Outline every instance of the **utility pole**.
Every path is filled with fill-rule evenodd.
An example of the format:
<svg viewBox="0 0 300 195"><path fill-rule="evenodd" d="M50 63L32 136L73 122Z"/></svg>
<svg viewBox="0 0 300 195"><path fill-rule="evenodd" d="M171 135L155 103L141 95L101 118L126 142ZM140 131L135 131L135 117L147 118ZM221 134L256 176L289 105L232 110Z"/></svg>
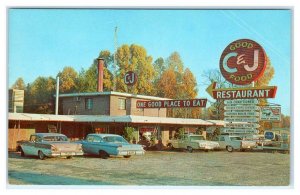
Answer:
<svg viewBox="0 0 300 195"><path fill-rule="evenodd" d="M114 62L113 67L114 65L113 69L114 73L113 71L113 91L116 91L116 80L117 72L116 61L117 45L117 26L115 27L114 36L114 51L115 49L114 54Z"/></svg>
<svg viewBox="0 0 300 195"><path fill-rule="evenodd" d="M55 111L55 115L58 115L59 99L59 77L57 77L56 82L56 96Z"/></svg>

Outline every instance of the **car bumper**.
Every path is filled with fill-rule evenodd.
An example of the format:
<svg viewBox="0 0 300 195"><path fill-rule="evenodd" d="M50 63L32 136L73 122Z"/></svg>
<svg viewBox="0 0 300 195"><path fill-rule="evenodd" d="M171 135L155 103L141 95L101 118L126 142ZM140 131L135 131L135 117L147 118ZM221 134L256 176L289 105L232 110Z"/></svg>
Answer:
<svg viewBox="0 0 300 195"><path fill-rule="evenodd" d="M133 155L144 155L145 153L145 151L119 151L118 154L118 156L122 156Z"/></svg>
<svg viewBox="0 0 300 195"><path fill-rule="evenodd" d="M83 154L83 152L53 152L49 154L46 156L51 157L57 157L72 156L82 156Z"/></svg>
<svg viewBox="0 0 300 195"><path fill-rule="evenodd" d="M209 150L216 150L220 149L220 147L212 146L207 146L203 147L200 147L200 149Z"/></svg>

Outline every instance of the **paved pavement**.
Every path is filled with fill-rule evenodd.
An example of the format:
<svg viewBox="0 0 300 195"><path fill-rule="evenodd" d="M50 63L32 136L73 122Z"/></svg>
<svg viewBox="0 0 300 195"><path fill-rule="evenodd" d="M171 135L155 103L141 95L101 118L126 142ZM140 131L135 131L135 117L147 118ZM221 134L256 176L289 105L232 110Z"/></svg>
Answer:
<svg viewBox="0 0 300 195"><path fill-rule="evenodd" d="M128 159L121 157L114 157L107 159L103 159L93 156L74 157L73 159L55 158L43 160L33 157L20 157L20 153L9 153L8 158L8 183L11 185L94 185L105 185L162 186L286 186L290 185L290 154L254 152L237 152L229 153L225 151L203 152L202 151L190 153L182 151L147 151L144 156L134 156Z"/></svg>

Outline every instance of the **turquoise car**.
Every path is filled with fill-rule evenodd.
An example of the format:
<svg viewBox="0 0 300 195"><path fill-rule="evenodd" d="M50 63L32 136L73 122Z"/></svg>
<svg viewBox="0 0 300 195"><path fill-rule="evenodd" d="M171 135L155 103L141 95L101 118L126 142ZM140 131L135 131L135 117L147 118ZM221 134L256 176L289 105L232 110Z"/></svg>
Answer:
<svg viewBox="0 0 300 195"><path fill-rule="evenodd" d="M129 143L121 136L113 134L89 134L85 137L87 138L81 142L83 149L84 153L87 154L98 155L102 158L105 159L112 155L113 156L122 156L126 158L130 158L133 155L144 155L145 151L141 145L135 144L131 144Z"/></svg>

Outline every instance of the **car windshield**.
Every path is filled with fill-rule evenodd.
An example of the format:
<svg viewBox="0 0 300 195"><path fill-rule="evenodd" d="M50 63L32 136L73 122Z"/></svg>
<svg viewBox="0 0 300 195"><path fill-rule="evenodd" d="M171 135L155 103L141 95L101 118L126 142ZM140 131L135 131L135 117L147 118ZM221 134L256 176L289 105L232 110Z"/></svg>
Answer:
<svg viewBox="0 0 300 195"><path fill-rule="evenodd" d="M103 140L107 142L120 143L128 143L123 137L119 136L106 136L108 137L104 137Z"/></svg>
<svg viewBox="0 0 300 195"><path fill-rule="evenodd" d="M242 138L238 137L233 137L229 138L233 141L236 140L242 140Z"/></svg>
<svg viewBox="0 0 300 195"><path fill-rule="evenodd" d="M68 138L65 136L45 136L44 138L43 136L43 141L68 141Z"/></svg>
<svg viewBox="0 0 300 195"><path fill-rule="evenodd" d="M196 140L204 140L204 137L202 136L190 136L190 139L191 141Z"/></svg>

